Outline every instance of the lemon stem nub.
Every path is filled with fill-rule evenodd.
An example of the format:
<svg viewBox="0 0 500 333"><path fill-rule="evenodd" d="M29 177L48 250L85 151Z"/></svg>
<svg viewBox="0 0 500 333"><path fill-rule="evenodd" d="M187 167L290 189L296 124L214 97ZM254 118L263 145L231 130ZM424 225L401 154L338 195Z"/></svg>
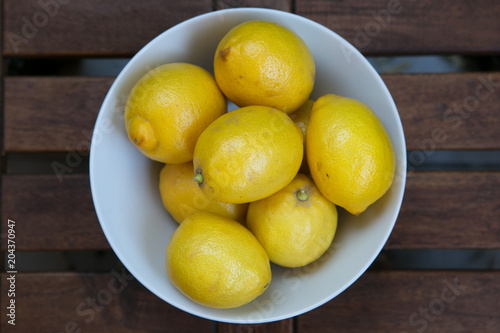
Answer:
<svg viewBox="0 0 500 333"><path fill-rule="evenodd" d="M197 173L194 177L193 179L197 181L200 186L203 182L203 175L201 173Z"/></svg>
<svg viewBox="0 0 500 333"><path fill-rule="evenodd" d="M298 200L301 201L307 201L309 196L307 192L303 189L299 190L301 191L297 191L296 195Z"/></svg>

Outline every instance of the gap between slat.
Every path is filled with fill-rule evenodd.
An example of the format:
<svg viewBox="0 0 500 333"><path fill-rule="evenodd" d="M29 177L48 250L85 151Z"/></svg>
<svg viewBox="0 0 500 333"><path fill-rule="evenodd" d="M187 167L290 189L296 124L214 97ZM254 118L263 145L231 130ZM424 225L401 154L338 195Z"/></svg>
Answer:
<svg viewBox="0 0 500 333"><path fill-rule="evenodd" d="M492 270L500 270L500 250L476 249L454 249L450 250L434 249L383 249L368 270ZM112 250L80 250L76 251L67 250L63 251L16 251L16 270L23 273L44 272L67 272L90 273L104 273L116 269L120 269L124 266ZM2 252L6 263L8 252Z"/></svg>

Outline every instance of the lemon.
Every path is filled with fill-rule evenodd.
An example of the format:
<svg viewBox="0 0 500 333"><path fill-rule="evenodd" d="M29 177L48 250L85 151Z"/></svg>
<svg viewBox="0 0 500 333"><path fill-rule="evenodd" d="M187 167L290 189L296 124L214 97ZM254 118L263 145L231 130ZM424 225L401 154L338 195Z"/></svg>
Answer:
<svg viewBox="0 0 500 333"><path fill-rule="evenodd" d="M307 156L306 151L306 139L305 141L307 125L309 120L312 108L314 101L312 100L307 100L301 107L289 115L294 122L302 131L304 139L304 155L302 163L299 171L305 174L309 174L309 169L306 156Z"/></svg>
<svg viewBox="0 0 500 333"><path fill-rule="evenodd" d="M312 113L308 123L306 140L307 156L310 171L315 183L324 196L337 205L342 207L354 215L360 214L370 205L380 198L391 186L395 170L395 156L391 141L381 122L375 114L368 106L357 100L350 98L327 94L316 101L313 105Z"/></svg>
<svg viewBox="0 0 500 333"><path fill-rule="evenodd" d="M285 186L294 178L300 167L303 156L303 144L301 131L286 114L279 110L264 106L249 106L232 111L220 117L207 127L200 136L195 148L193 163L197 181L207 197L220 201L230 203L243 203L258 200L273 194Z"/></svg>
<svg viewBox="0 0 500 333"><path fill-rule="evenodd" d="M211 74L199 66L185 63L172 63L160 66L151 70L138 81L131 91L126 103L125 112L125 124L128 135L132 143L146 156L156 161L167 163L182 163L192 160L194 148L197 138L206 127L219 116L226 112L226 100Z"/></svg>
<svg viewBox="0 0 500 333"><path fill-rule="evenodd" d="M210 213L197 213L186 218L173 234L166 250L166 272L174 286L195 302L212 308L234 308L250 302L265 291L271 280L271 274L269 258L257 239L244 227L236 221Z"/></svg>
<svg viewBox="0 0 500 333"><path fill-rule="evenodd" d="M335 205L329 201L323 196L310 178L299 173L290 184L278 192L264 199L250 203L247 218L247 227L258 239L266 251L271 261L276 264L287 267L298 267L306 265L319 258L330 246L334 237L337 226L337 211Z"/></svg>
<svg viewBox="0 0 500 333"><path fill-rule="evenodd" d="M301 106L308 98L313 88L315 76L315 66L313 58L307 46L299 36L284 26L275 23L262 21L248 21L233 28L225 35L218 45L214 59L214 75L219 86L227 98L240 107L252 105L258 105L271 106L287 113L291 113Z"/></svg>
<svg viewBox="0 0 500 333"><path fill-rule="evenodd" d="M241 223L245 223L248 204L229 204L207 198L200 189L197 182L193 180L193 164L192 161L179 164L167 164L161 169L159 180L159 188L162 201L165 208L176 221L180 223L187 217L197 212L209 212L218 214L235 220Z"/></svg>

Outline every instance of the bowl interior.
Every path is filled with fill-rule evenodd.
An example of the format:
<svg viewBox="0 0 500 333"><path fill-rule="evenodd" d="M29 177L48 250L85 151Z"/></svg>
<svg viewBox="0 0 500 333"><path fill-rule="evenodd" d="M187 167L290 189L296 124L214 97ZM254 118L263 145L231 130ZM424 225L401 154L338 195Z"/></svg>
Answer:
<svg viewBox="0 0 500 333"><path fill-rule="evenodd" d="M90 180L95 209L107 239L119 258L131 273L148 289L167 302L189 313L212 320L236 323L256 323L273 321L295 316L310 310L332 299L355 281L371 264L384 245L395 223L403 196L406 173L406 150L402 125L393 100L380 77L368 62L356 49L335 33L312 21L289 13L266 9L247 8L225 10L205 14L186 21L164 32L143 48L125 67L112 86L102 106L95 125L90 156ZM187 62L199 65L213 73L212 59L219 41L234 26L247 20L267 20L281 24L295 31L307 44L315 59L317 78L311 98L315 99L328 92L359 99L371 107L382 121L393 143L396 155L396 179L387 194L357 218L340 209L338 230L332 246L323 257L305 268L289 269L273 266L272 283L266 292L251 303L235 309L221 310L208 308L192 302L173 287L165 272L165 249L177 225L163 208L158 188L158 176L162 165L147 159L129 142L124 126L123 113L125 101L132 87L142 75L156 66L171 62Z"/></svg>

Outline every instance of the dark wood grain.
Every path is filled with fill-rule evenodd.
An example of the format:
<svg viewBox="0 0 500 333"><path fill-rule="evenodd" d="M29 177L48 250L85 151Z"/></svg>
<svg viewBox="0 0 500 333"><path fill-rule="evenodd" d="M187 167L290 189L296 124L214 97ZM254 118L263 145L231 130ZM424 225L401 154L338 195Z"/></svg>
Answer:
<svg viewBox="0 0 500 333"><path fill-rule="evenodd" d="M268 323L256 324L236 324L222 323L218 323L218 328L217 333L293 333L293 319L290 318L285 320Z"/></svg>
<svg viewBox="0 0 500 333"><path fill-rule="evenodd" d="M222 9L242 7L259 7L276 9L289 12L292 10L292 0L217 0L217 9Z"/></svg>
<svg viewBox="0 0 500 333"><path fill-rule="evenodd" d="M500 24L497 18L500 13L500 4L493 0L483 0L439 1L383 0L356 2L317 0L312 1L298 0L295 5L296 13L319 22L346 38L365 54L448 53L483 53L500 51ZM204 0L178 2L165 0L131 1L113 1L101 2L97 0L78 2L69 1L59 6L56 14L54 9L46 11L34 0L5 0L5 13L4 56L43 56L66 55L103 56L130 56L157 35L170 27L191 17L212 10L212 1ZM220 8L239 6L259 6L290 10L290 2L282 0L278 2L251 0L219 0Z"/></svg>
<svg viewBox="0 0 500 333"><path fill-rule="evenodd" d="M95 121L101 105L115 78L77 77L8 77L5 81L5 142L4 151L27 152L72 151L79 151L88 152Z"/></svg>
<svg viewBox="0 0 500 333"><path fill-rule="evenodd" d="M407 150L426 150L425 154L421 152L415 152L408 156L413 165L419 164L422 156L426 157L435 150L444 149L500 149L500 98L500 73L495 73L467 74L422 74L416 75L402 74L386 75L382 76L394 98L401 117L406 137ZM5 152L45 152L88 151L90 135L103 100L114 79L108 77L102 78L80 77L6 77L5 82ZM477 105L473 109L468 105L476 101Z"/></svg>
<svg viewBox="0 0 500 333"><path fill-rule="evenodd" d="M380 333L391 332L405 333L414 332L438 333L445 332L470 332L491 333L500 331L500 302L500 272L437 271L433 272L417 271L401 271L375 272L366 273L348 289L328 303L297 318L297 333L318 332L364 332Z"/></svg>
<svg viewBox="0 0 500 333"><path fill-rule="evenodd" d="M500 325L498 314L500 310L500 272L432 271L369 271L344 292L328 303L298 317L296 332L410 332L425 328L425 332L443 332L451 328L458 332L498 332ZM66 324L97 333L115 331L118 326L121 332L211 332L212 322L188 314L174 308L152 294L122 270L107 274L45 273L29 274L17 273L16 278L16 332L63 332ZM284 321L272 324L249 326L251 332L290 332L288 324ZM6 283L8 275L4 273L2 277L2 295L7 294L10 285ZM6 331L8 317L2 316L2 329ZM232 332L225 330L229 325L219 323L219 332ZM2 308L7 308L8 297L2 297ZM258 330L266 326L277 330ZM240 332L246 332L242 324ZM95 308L90 305L95 299Z"/></svg>
<svg viewBox="0 0 500 333"><path fill-rule="evenodd" d="M406 189L400 214L394 229L387 243L385 248L451 248L500 248L500 184L500 172L410 172L408 175Z"/></svg>
<svg viewBox="0 0 500 333"><path fill-rule="evenodd" d="M167 332L177 333L182 332L199 332L212 333L213 323L208 320L199 318L177 309L160 299L144 287L125 271L115 271L105 274L47 273L35 274L17 273L15 287L16 319L16 325L12 326L7 323L8 318L2 310L1 328L3 332L31 333L36 332L92 332L97 333L120 332L126 333ZM9 286L6 282L9 274L1 274L2 281L2 295L1 302L3 310L7 308L9 300L7 296ZM167 276L164 283L169 283Z"/></svg>
<svg viewBox="0 0 500 333"><path fill-rule="evenodd" d="M92 201L88 175L64 175L61 182L55 175L3 175L2 180L2 221L15 220L16 240L16 250L72 250L95 249L109 249L109 245L99 225ZM2 223L3 232L6 232L7 223ZM3 241L2 249L6 250L7 246Z"/></svg>
<svg viewBox="0 0 500 333"><path fill-rule="evenodd" d="M459 74L398 74L382 76L397 105L405 133L407 149L412 150L427 150L426 155L437 149L500 149L500 117L500 73L461 73ZM414 165L419 162L420 153L414 153L409 155L410 160Z"/></svg>
<svg viewBox="0 0 500 333"><path fill-rule="evenodd" d="M405 195L400 215L393 231L386 245L386 249L470 249L475 248L500 249L500 209L500 172L412 172L408 175ZM89 185L88 174L66 175L60 183L55 175L4 175L2 187L3 220L11 219L16 221L16 231L19 236L16 240L18 250L50 250L109 249L109 245L104 237L94 211Z"/></svg>
<svg viewBox="0 0 500 333"><path fill-rule="evenodd" d="M3 61L4 61L2 56L0 56L0 96L2 96L0 99L0 171L2 174L5 170L4 149L3 150L4 142L4 110L3 112L4 106L4 101L3 97L4 87L4 66ZM0 17L2 17L2 21L3 23L3 7L1 2L0 5ZM0 35L3 35L4 28L2 23L0 25ZM0 42L0 54L3 54L3 46Z"/></svg>
<svg viewBox="0 0 500 333"><path fill-rule="evenodd" d="M461 54L500 53L500 19L500 3L495 0L448 0L444 1L422 0L418 1L408 0L343 1L315 0L297 0L295 6L297 14L304 16L324 25L345 38L363 53L369 55L398 54L429 54L436 53Z"/></svg>
<svg viewBox="0 0 500 333"><path fill-rule="evenodd" d="M60 5L47 10L41 7L38 0L4 0L5 16L4 55L11 57L66 56L130 56L134 54L149 41L172 26L192 17L213 10L211 0L178 1L162 0L127 1L121 0L102 1L98 0L80 1L56 0ZM40 1L43 3L56 1Z"/></svg>

